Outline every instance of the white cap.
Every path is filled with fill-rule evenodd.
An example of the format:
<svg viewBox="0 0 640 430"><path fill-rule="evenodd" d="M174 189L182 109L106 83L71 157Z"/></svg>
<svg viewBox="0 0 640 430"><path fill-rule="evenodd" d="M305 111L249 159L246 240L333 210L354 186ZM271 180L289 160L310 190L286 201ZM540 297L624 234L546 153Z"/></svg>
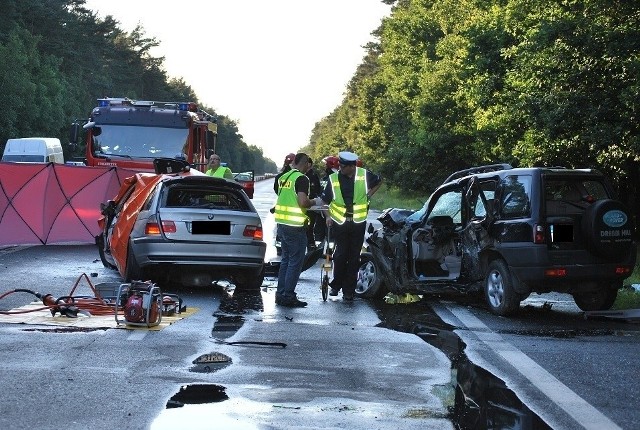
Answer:
<svg viewBox="0 0 640 430"><path fill-rule="evenodd" d="M339 163L345 165L356 165L357 159L358 161L358 156L352 152L344 151L343 152L339 152L338 156L339 158Z"/></svg>

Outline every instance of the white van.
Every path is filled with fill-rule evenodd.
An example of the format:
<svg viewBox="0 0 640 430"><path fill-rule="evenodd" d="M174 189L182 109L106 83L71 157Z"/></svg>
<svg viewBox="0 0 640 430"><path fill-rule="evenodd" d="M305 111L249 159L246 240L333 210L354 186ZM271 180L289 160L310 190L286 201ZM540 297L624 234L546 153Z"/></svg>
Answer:
<svg viewBox="0 0 640 430"><path fill-rule="evenodd" d="M61 144L59 139L55 138L44 138L34 137L32 138L20 138L10 139L7 141L1 161L6 162L39 162L44 163L51 162L64 164L64 158Z"/></svg>

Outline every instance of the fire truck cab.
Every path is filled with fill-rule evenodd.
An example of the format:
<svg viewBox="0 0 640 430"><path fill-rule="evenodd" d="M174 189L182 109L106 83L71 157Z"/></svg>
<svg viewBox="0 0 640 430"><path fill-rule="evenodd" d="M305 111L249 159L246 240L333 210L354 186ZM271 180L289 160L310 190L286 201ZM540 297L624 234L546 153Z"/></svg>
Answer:
<svg viewBox="0 0 640 430"><path fill-rule="evenodd" d="M214 153L217 130L217 125L213 116L203 111L194 102L173 102L139 101L126 98L98 98L98 106L93 109L87 122L82 126L77 121L71 125L70 144L79 144L81 129L85 129L86 157L86 166L115 166L143 172L154 172L153 160L157 158L178 158L186 160L193 168L205 172L209 154Z"/></svg>

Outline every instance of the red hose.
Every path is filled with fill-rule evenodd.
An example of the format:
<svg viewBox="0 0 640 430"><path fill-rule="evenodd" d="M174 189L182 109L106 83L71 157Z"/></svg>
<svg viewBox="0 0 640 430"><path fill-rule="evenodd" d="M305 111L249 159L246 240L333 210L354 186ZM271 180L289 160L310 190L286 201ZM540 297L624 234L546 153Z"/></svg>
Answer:
<svg viewBox="0 0 640 430"><path fill-rule="evenodd" d="M93 315L114 315L115 309L115 303L110 303L101 298L99 293L91 282L86 273L82 273L75 282L68 296L61 299L52 299L50 295L44 295L28 289L16 289L8 291L0 295L0 300L11 294L21 292L29 293L43 300L47 304L41 307L23 310L7 311L0 311L0 314L8 315L19 314L41 311L46 309L53 310L62 306L75 306L81 311L85 311ZM93 293L93 297L82 296L78 297L72 297L82 278L86 280Z"/></svg>

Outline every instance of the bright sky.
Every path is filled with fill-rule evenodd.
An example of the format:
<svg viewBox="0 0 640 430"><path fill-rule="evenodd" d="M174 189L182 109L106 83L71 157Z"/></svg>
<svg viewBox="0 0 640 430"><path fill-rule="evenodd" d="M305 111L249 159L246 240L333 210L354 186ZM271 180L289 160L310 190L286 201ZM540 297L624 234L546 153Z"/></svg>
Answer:
<svg viewBox="0 0 640 430"><path fill-rule="evenodd" d="M330 114L342 101L346 87L365 54L364 45L374 39L371 34L390 13L390 7L379 0L208 0L183 2L176 0L86 0L86 6L101 16L112 15L126 32L141 23L147 36L156 38L160 43L159 50L152 55L165 57L165 67L170 77L182 77L194 90L203 103L236 121L246 143L262 148L265 155L280 166L285 155L307 145L315 123ZM111 94L113 98L127 94Z"/></svg>

